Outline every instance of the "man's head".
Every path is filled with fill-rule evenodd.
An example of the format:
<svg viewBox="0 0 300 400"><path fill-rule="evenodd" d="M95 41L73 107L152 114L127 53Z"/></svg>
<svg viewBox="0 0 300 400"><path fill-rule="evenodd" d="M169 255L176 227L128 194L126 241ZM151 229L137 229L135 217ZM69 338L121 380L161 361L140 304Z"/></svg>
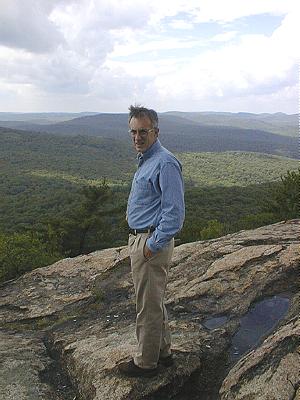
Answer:
<svg viewBox="0 0 300 400"><path fill-rule="evenodd" d="M158 122L158 117L156 111L140 106L132 106L132 104L129 108L129 129L133 142L133 144L137 152L144 153L157 139L159 133Z"/></svg>

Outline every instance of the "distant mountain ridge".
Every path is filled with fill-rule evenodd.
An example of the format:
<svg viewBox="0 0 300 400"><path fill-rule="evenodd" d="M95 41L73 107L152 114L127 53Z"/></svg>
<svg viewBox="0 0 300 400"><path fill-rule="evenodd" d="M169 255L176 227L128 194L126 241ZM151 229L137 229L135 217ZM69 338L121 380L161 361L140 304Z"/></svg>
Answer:
<svg viewBox="0 0 300 400"><path fill-rule="evenodd" d="M61 112L34 113L25 113L17 112L19 113L11 112L0 112L0 121L9 122L13 123L16 122L24 122L36 124L46 124L59 122L72 119L77 118L81 116L86 116L98 114L99 113L93 112L67 113Z"/></svg>
<svg viewBox="0 0 300 400"><path fill-rule="evenodd" d="M298 122L299 114L287 114L279 112L274 114L266 113L257 114L242 112L235 113L225 112L184 112L172 111L165 113L168 115L177 116L202 124L206 125L229 126L242 128L262 130L281 135L296 137L298 136Z"/></svg>
<svg viewBox="0 0 300 400"><path fill-rule="evenodd" d="M195 112L169 111L159 114L160 118L171 117L174 121L177 117L179 123L188 123L196 125L212 126L233 127L244 129L248 129L261 130L285 136L298 137L298 114L287 114L279 112L271 114L267 113L258 114L243 112L234 113L226 112ZM127 114L117 113L100 113L92 112L70 113L54 113L14 113L0 112L0 126L16 129L21 129L38 131L42 128L36 125L51 125L67 121L71 124L72 119L76 125L86 123L91 126L91 121L88 122L83 118L92 116L111 119L117 118L122 124L127 121ZM53 127L54 131L58 130L61 134L59 127Z"/></svg>
<svg viewBox="0 0 300 400"><path fill-rule="evenodd" d="M206 125L185 117L164 113L160 115L160 125L161 137L165 146L175 152L211 152L236 151L257 152L284 156L292 158L298 158L298 153L297 138L280 135L256 129L246 129L230 126ZM85 116L57 123L44 125L21 122L16 122L17 127L14 129L24 129L37 132L44 132L61 135L82 136L91 136L100 137L118 140L127 140L129 135L127 131L128 122L128 118L127 114L116 114L104 113L89 116ZM4 126L13 127L14 122L11 121ZM0 120L0 127L2 123Z"/></svg>

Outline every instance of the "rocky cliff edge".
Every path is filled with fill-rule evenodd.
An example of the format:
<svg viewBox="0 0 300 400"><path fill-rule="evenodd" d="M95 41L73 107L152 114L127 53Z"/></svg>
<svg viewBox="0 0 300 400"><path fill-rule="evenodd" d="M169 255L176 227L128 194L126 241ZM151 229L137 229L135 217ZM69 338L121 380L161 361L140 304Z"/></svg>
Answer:
<svg viewBox="0 0 300 400"><path fill-rule="evenodd" d="M185 400L190 399L219 400L300 400L300 312L299 267L300 220L293 220L247 231L243 231L212 240L185 244L175 248L170 274L167 295L167 306L169 313L175 363L171 368L160 367L160 374L153 378L127 379L119 375L116 367L118 363L128 358L135 348L134 322L135 318L134 295L128 255L125 247L104 250L81 256L62 260L50 266L37 269L1 286L0 309L1 330L0 335L0 400L113 400L162 399Z"/></svg>

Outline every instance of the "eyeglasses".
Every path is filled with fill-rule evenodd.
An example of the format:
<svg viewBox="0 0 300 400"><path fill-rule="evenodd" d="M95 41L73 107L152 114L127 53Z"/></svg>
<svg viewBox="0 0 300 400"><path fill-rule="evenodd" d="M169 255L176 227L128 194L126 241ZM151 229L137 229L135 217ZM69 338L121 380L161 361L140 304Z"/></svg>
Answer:
<svg viewBox="0 0 300 400"><path fill-rule="evenodd" d="M138 132L141 137L146 137L150 131L156 130L156 128L151 128L145 129L147 128L142 128L140 129L136 129L138 130L133 129L129 129L128 132L133 137L137 136Z"/></svg>

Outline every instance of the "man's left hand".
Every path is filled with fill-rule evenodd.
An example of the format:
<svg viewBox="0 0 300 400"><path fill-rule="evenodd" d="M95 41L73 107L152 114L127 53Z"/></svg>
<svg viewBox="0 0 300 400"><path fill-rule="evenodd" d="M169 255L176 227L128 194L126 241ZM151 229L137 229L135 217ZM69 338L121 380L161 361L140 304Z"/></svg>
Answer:
<svg viewBox="0 0 300 400"><path fill-rule="evenodd" d="M144 250L144 257L147 259L151 258L153 254L153 252L148 248L146 244L145 243Z"/></svg>

